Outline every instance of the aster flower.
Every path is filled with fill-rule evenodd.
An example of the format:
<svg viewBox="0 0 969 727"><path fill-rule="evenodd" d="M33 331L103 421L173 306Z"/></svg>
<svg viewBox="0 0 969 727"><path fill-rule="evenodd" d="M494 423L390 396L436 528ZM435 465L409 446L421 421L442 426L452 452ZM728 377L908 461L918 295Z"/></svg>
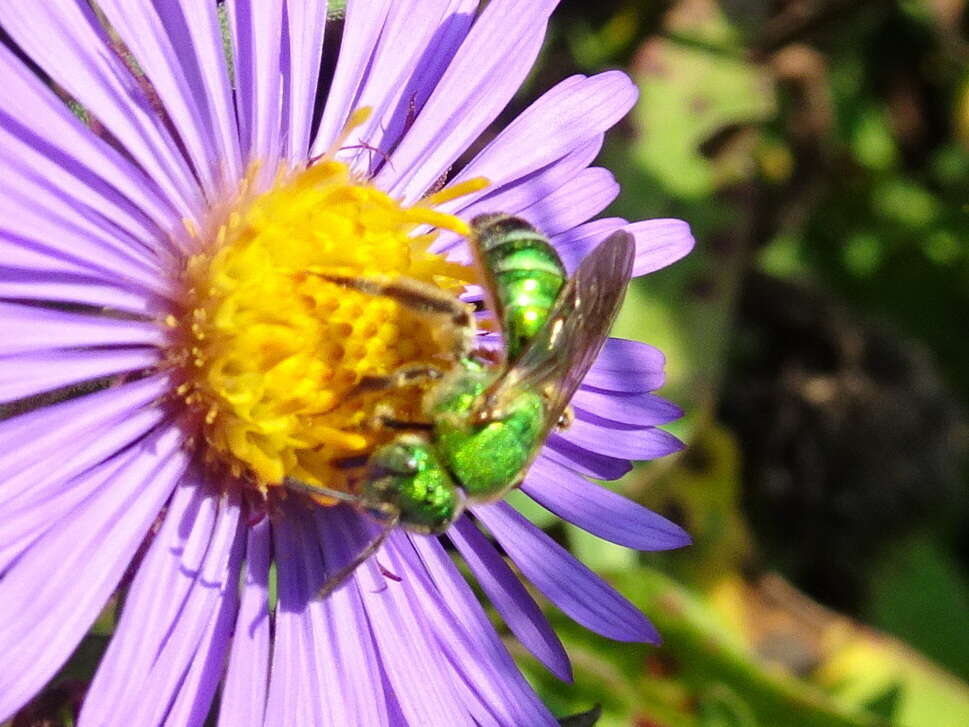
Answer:
<svg viewBox="0 0 969 727"><path fill-rule="evenodd" d="M201 725L220 691L219 725L555 725L554 719L524 680L440 539L399 531L326 600L315 597L320 586L372 537L376 526L356 509L285 492L279 485L287 475L335 488L347 487L340 458L365 454L391 434L364 425L379 402L414 411L419 391L348 396L354 381L441 353L449 333L388 299L338 288L315 274L329 268L355 275L404 275L459 293L469 281L462 241L472 215L496 211L521 215L550 237L570 269L612 231L623 228L637 240L635 274L643 275L684 255L693 244L686 224L676 220L593 219L618 193L610 173L591 166L606 131L632 107L637 92L621 72L568 78L542 96L455 174L448 170L504 108L536 58L554 1L476 0L358 0L347 7L336 65L322 65L326 4L317 0L225 2L231 54L225 55L218 5L190 0L159 2L56 0L40 3L1 0L0 23L23 57L0 45L0 403L8 414L0 425L0 722L16 712L58 671L116 590L125 593L119 622L85 699L79 725ZM632 548L652 550L683 546L688 537L673 524L585 478L619 478L634 460L663 456L681 445L658 426L679 416L677 408L650 393L662 384L663 356L647 344L611 339L574 399L575 423L552 435L521 488L537 503L594 534ZM657 634L635 607L512 508L502 503L474 507L445 535L511 631L553 674L569 679L568 657L531 596L482 528L493 538L528 581L574 620L612 639L655 642ZM72 114L64 95L85 109L87 124Z"/></svg>

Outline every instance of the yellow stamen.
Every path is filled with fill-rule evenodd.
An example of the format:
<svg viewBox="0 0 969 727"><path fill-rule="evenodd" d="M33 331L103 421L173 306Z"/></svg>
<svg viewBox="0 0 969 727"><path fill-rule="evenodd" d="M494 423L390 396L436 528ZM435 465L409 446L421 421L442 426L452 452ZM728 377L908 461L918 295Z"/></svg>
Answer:
<svg viewBox="0 0 969 727"><path fill-rule="evenodd" d="M482 190L488 187L490 183L485 177L476 177L445 188L422 199L420 204L431 206L438 206L452 200L469 195Z"/></svg>
<svg viewBox="0 0 969 727"><path fill-rule="evenodd" d="M405 275L457 294L472 277L469 270L428 251L435 234L413 234L423 224L467 234L466 222L430 208L430 198L408 209L374 187L354 178L345 164L326 158L303 171L279 175L273 188L260 195L253 194L254 167L236 197L214 215L206 229L187 231L204 244L204 251L190 258L183 273L184 309L163 321L174 337L169 360L184 377L175 392L197 417L208 460L221 465L264 491L290 477L336 489L349 490L354 486L344 460L367 454L395 434L374 424L376 408L392 411L397 419L421 421L420 387L365 393L353 389L365 377L388 375L404 364L425 363L448 368L455 332L448 323L413 312L390 297L369 295L327 280L326 274L386 280ZM356 113L351 121L362 124L365 112Z"/></svg>

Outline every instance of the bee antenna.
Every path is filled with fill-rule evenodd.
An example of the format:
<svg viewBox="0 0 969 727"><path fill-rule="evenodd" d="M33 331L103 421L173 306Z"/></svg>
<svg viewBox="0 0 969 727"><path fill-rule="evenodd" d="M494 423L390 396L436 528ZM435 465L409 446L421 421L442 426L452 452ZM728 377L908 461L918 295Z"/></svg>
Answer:
<svg viewBox="0 0 969 727"><path fill-rule="evenodd" d="M284 478L284 484L288 489L314 495L318 495L331 498L348 504L359 505L361 501L359 496L349 493L303 482L291 477Z"/></svg>
<svg viewBox="0 0 969 727"><path fill-rule="evenodd" d="M394 513L386 522L381 532L366 545L352 560L330 576L320 589L318 595L320 599L325 599L337 589L360 565L377 552L391 532L397 525L400 519L400 513Z"/></svg>

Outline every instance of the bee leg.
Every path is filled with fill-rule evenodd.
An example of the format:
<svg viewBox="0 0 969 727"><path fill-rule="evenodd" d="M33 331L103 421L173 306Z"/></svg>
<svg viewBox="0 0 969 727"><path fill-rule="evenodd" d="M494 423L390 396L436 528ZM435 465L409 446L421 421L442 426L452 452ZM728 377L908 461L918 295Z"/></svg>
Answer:
<svg viewBox="0 0 969 727"><path fill-rule="evenodd" d="M379 550L385 540L396 526L399 520L399 515L394 515L385 525L379 534L375 537L353 558L341 568L329 576L318 592L318 596L321 600L326 599L331 594L351 576L356 569Z"/></svg>
<svg viewBox="0 0 969 727"><path fill-rule="evenodd" d="M434 427L430 422L416 422L404 420L397 417L392 407L382 404L376 406L371 422L372 427L376 429L387 429L407 431L429 431Z"/></svg>
<svg viewBox="0 0 969 727"><path fill-rule="evenodd" d="M401 388L437 380L443 377L443 372L436 367L424 364L415 364L401 367L388 376L365 376L351 389L348 396L369 392Z"/></svg>
<svg viewBox="0 0 969 727"><path fill-rule="evenodd" d="M475 325L473 315L474 307L464 303L447 292L427 283L410 278L402 277L388 279L347 276L318 272L311 273L325 280L366 294L391 298L406 308L421 314L447 317L455 330L455 339L452 345L454 358L463 358L473 349Z"/></svg>

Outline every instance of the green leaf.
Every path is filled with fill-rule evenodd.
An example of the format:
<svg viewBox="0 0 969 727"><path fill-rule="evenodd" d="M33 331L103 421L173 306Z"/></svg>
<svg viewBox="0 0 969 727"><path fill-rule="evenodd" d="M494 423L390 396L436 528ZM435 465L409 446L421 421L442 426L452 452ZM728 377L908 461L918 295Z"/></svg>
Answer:
<svg viewBox="0 0 969 727"><path fill-rule="evenodd" d="M771 78L765 69L745 60L741 47L736 41L737 33L717 6L699 2L700 11L678 19L673 30L675 37L650 39L641 50L634 76L641 90L640 102L634 116L640 139L634 150L635 160L661 183L670 194L684 199L700 199L724 184L749 175L753 170L748 149L736 155L719 155L717 160L706 158L701 149L703 143L725 128L766 120L774 115L776 106Z"/></svg>

